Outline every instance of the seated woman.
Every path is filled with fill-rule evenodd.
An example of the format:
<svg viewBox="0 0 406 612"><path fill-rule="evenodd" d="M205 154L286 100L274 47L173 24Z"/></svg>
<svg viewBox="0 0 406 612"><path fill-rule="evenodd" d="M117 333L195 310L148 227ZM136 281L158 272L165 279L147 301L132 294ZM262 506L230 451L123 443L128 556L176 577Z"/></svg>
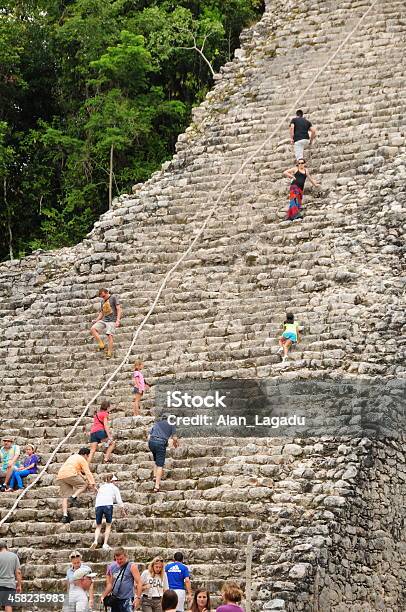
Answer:
<svg viewBox="0 0 406 612"><path fill-rule="evenodd" d="M27 444L25 448L25 453L26 455L21 466L14 468L9 482L9 487L6 492L10 492L16 489L23 489L24 487L22 479L31 474L36 474L38 470L38 464L40 459L38 455L34 454L36 449L32 444Z"/></svg>

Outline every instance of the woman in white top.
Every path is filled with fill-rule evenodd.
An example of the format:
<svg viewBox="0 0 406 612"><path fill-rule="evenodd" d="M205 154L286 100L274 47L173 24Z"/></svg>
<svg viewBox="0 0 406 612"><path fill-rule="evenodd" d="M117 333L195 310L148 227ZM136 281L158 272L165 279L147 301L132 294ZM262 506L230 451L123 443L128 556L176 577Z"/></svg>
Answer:
<svg viewBox="0 0 406 612"><path fill-rule="evenodd" d="M164 569L164 560L160 557L155 557L151 562L146 570L143 571L141 575L141 580L143 584L143 593L141 601L142 612L162 612L162 608L161 605L163 593L169 588L166 573Z"/></svg>
<svg viewBox="0 0 406 612"><path fill-rule="evenodd" d="M70 553L69 557L70 561L70 565L66 573L66 584L68 595L70 590L70 589L74 587L74 574L76 570L81 569L91 573L92 571L90 566L82 562L82 556L80 552L75 550ZM93 584L89 589L89 602L91 608L94 603ZM66 608L66 606L63 607Z"/></svg>
<svg viewBox="0 0 406 612"><path fill-rule="evenodd" d="M108 544L108 540L111 530L111 526L113 518L113 505L115 504L119 505L123 517L127 515L118 487L114 484L119 479L113 474L108 474L104 477L106 481L99 486L95 504L96 526L94 540L90 548L95 549L98 544L98 540L101 533L103 515L105 518L106 524L105 528L104 541L102 548L105 550L110 550L110 546Z"/></svg>

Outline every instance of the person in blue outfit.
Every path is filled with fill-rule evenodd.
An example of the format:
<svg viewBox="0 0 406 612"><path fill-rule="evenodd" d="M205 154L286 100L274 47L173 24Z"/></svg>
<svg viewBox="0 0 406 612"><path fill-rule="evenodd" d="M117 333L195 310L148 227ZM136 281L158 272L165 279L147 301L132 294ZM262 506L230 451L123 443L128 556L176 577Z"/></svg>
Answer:
<svg viewBox="0 0 406 612"><path fill-rule="evenodd" d="M173 561L166 565L165 570L168 580L169 589L175 591L178 597L177 612L184 612L184 607L187 592L189 605L191 605L193 597L192 589L191 588L190 573L188 567L183 562L184 558L182 552L175 552Z"/></svg>
<svg viewBox="0 0 406 612"><path fill-rule="evenodd" d="M160 482L162 477L166 456L166 451L169 439L172 437L173 441L173 445L176 449L179 445L179 441L175 434L176 429L174 425L170 425L167 420L169 415L167 414L162 414L154 424L150 431L148 444L149 448L152 453L155 464L154 469L154 475L155 483L154 492L159 492L160 488Z"/></svg>
<svg viewBox="0 0 406 612"><path fill-rule="evenodd" d="M300 333L301 328L298 322L295 322L294 315L293 313L286 313L286 319L283 326L283 331L282 335L279 339L279 347L278 353L283 353L282 361L285 362L287 359L290 348L298 342L300 341Z"/></svg>

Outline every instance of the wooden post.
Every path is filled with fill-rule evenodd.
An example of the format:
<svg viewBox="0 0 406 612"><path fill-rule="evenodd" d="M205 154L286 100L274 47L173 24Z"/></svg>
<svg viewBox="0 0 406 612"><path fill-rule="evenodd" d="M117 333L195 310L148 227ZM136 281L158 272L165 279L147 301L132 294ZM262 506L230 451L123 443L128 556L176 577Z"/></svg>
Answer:
<svg viewBox="0 0 406 612"><path fill-rule="evenodd" d="M245 606L245 612L251 612L252 588L252 567L253 545L253 539L251 533L248 538L247 544L246 561L246 584L245 593L246 597Z"/></svg>
<svg viewBox="0 0 406 612"><path fill-rule="evenodd" d="M114 144L111 145L110 154L110 162L109 183L109 210L111 210L112 206L112 191L113 171L113 160Z"/></svg>

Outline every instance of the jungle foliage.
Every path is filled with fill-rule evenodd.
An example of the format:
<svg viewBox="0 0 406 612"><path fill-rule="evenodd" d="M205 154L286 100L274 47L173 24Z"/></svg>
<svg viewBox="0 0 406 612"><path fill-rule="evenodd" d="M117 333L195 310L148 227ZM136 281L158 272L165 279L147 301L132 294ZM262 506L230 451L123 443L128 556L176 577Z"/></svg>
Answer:
<svg viewBox="0 0 406 612"><path fill-rule="evenodd" d="M147 179L173 152L178 135L189 123L192 106L199 103L212 85L212 73L233 56L242 28L258 19L263 6L259 0L75 0L3 0L0 15L0 259L23 256L37 248L49 249L75 243L84 237L100 214L107 210L110 155L113 150L114 171L113 194L128 192L133 184Z"/></svg>

